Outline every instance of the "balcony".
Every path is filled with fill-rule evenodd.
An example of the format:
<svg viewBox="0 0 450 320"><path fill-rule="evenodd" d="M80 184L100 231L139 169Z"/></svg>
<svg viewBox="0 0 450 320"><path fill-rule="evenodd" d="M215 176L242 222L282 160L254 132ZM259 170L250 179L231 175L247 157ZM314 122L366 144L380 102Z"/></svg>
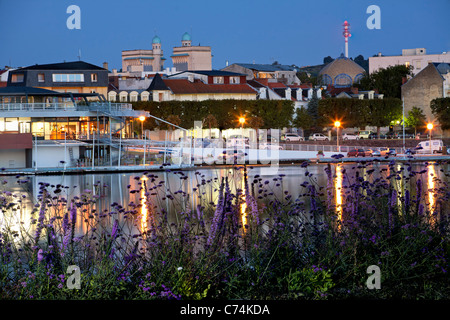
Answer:
<svg viewBox="0 0 450 320"><path fill-rule="evenodd" d="M37 111L35 112L52 111L50 112L59 111L99 111L103 112L124 111L128 111L132 110L131 104L123 103L95 102L89 105L81 104L75 104L71 102L64 102L60 103L0 103L0 111L9 111L16 112L21 111L30 112Z"/></svg>

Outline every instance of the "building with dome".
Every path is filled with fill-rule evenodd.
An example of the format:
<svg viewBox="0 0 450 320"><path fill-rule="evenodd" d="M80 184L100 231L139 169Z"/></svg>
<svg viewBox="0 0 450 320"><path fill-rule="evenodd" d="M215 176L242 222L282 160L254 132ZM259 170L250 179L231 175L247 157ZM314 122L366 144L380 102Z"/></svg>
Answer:
<svg viewBox="0 0 450 320"><path fill-rule="evenodd" d="M182 36L181 41L181 46L173 48L173 53L171 56L173 64L177 71L185 71L212 70L212 61L211 46L193 46L191 37L189 33L185 32Z"/></svg>
<svg viewBox="0 0 450 320"><path fill-rule="evenodd" d="M355 62L348 58L342 55L336 59L322 68L318 74L321 79L321 82L323 85L330 86L337 88L343 88L350 87L354 84L359 82L362 78L364 76L365 70Z"/></svg>
<svg viewBox="0 0 450 320"><path fill-rule="evenodd" d="M164 63L165 59L163 56L163 52L161 46L161 40L156 34L152 40L152 50L141 49L127 50L122 50L122 72L160 72L163 68Z"/></svg>

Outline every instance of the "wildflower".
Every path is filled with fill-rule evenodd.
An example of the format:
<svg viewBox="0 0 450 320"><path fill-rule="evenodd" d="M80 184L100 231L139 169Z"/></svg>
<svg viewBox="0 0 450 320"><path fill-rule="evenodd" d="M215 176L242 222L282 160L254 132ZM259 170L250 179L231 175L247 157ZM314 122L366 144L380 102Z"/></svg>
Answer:
<svg viewBox="0 0 450 320"><path fill-rule="evenodd" d="M42 261L44 257L43 254L43 250L41 249L40 248L37 254L37 258L38 262Z"/></svg>
<svg viewBox="0 0 450 320"><path fill-rule="evenodd" d="M180 271L184 268L181 267L178 267L177 270Z"/></svg>

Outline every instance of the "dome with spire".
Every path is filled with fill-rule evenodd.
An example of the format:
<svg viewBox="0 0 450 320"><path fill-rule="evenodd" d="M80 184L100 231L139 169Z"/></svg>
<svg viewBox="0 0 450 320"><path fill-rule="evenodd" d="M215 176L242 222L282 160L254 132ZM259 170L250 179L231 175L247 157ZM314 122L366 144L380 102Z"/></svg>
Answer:
<svg viewBox="0 0 450 320"><path fill-rule="evenodd" d="M365 71L362 67L352 60L346 57L342 53L342 55L321 69L318 75L321 77L322 84L326 85L330 85L336 87L350 87L355 83L359 82L363 75Z"/></svg>
<svg viewBox="0 0 450 320"><path fill-rule="evenodd" d="M191 37L189 33L187 32L185 32L182 37L182 41L191 41Z"/></svg>
<svg viewBox="0 0 450 320"><path fill-rule="evenodd" d="M155 44L161 44L161 39L156 35L155 35L152 40L152 43Z"/></svg>

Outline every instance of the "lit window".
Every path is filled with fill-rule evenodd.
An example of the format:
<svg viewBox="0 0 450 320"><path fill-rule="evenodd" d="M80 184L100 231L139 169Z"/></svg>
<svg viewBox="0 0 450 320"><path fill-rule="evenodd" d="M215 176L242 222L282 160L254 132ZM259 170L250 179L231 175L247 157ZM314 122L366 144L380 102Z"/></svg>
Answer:
<svg viewBox="0 0 450 320"><path fill-rule="evenodd" d="M91 82L97 82L98 81L97 77L98 77L96 73L92 73L91 76Z"/></svg>
<svg viewBox="0 0 450 320"><path fill-rule="evenodd" d="M405 66L408 67L410 66L410 62L406 61L408 62L405 62Z"/></svg>
<svg viewBox="0 0 450 320"><path fill-rule="evenodd" d="M24 80L24 74L12 74L11 77L11 82L16 83L25 81Z"/></svg>
<svg viewBox="0 0 450 320"><path fill-rule="evenodd" d="M43 73L39 73L38 76L38 82L45 82L45 75Z"/></svg>
<svg viewBox="0 0 450 320"><path fill-rule="evenodd" d="M214 83L217 84L223 84L224 82L224 77L214 77Z"/></svg>
<svg viewBox="0 0 450 320"><path fill-rule="evenodd" d="M238 77L230 77L230 84L239 84L240 82L240 78Z"/></svg>
<svg viewBox="0 0 450 320"><path fill-rule="evenodd" d="M84 82L84 75L82 74L53 74L53 82Z"/></svg>

